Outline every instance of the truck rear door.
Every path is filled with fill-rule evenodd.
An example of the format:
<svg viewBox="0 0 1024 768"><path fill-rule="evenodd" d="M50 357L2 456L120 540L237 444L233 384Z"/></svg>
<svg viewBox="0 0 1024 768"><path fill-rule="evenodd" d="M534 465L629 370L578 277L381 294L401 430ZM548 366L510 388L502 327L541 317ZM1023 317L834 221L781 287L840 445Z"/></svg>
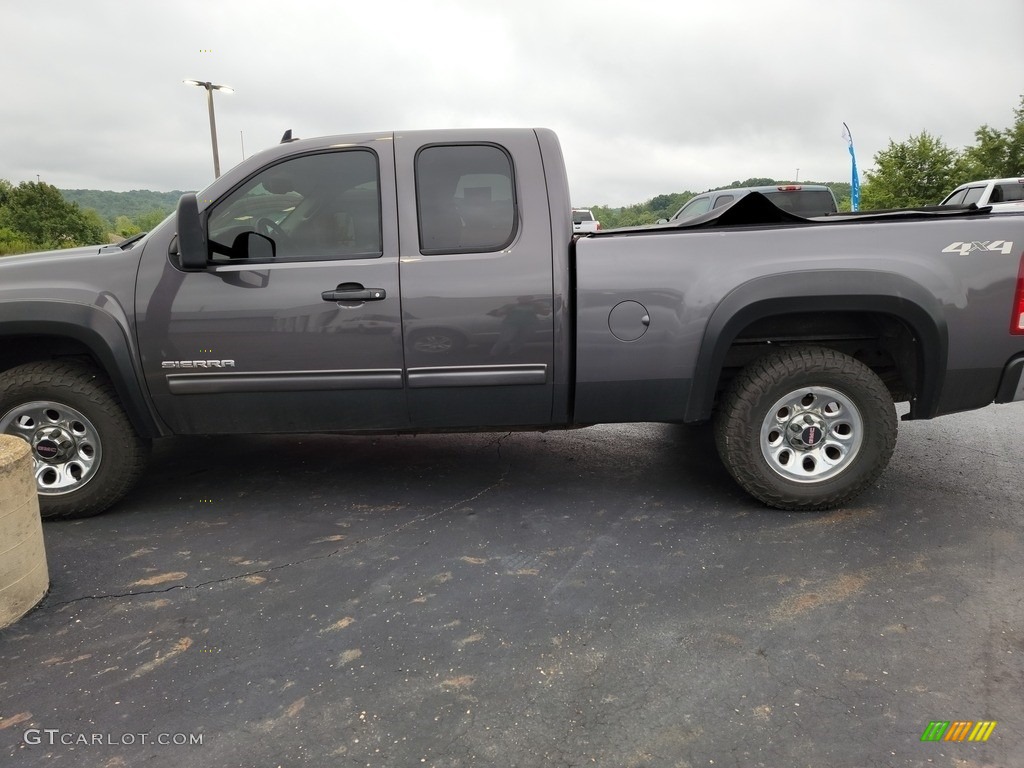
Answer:
<svg viewBox="0 0 1024 768"><path fill-rule="evenodd" d="M549 424L552 416L554 324L551 219L536 136L530 131L420 132L395 135L396 176L398 185L403 338L410 420L415 427L463 427Z"/></svg>

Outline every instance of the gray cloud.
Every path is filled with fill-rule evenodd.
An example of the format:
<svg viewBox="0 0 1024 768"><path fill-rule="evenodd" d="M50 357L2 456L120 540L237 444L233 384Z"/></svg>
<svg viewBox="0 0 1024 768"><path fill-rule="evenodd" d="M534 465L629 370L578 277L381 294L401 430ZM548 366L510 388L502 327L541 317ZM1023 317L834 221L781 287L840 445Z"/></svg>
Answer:
<svg viewBox="0 0 1024 768"><path fill-rule="evenodd" d="M1017 0L990 0L979 13L949 0L845 3L727 0L714 4L591 1L401 0L391 3L244 0L156 2L58 1L5 7L5 81L4 119L0 123L0 176L16 182L40 177L60 187L196 189L212 180L212 167L204 92L180 83L188 77L233 85L235 94L215 96L223 168L247 154L276 143L286 127L301 136L394 129L484 126L544 126L556 129L562 141L576 203L635 203L665 192L701 190L754 176L830 180L847 180L850 160L840 133L845 119L854 133L861 168L892 141L927 130L954 147L968 146L978 125L1009 126L1023 89L1024 51L1012 42L999 43L999 32L1024 30L1024 5Z"/></svg>

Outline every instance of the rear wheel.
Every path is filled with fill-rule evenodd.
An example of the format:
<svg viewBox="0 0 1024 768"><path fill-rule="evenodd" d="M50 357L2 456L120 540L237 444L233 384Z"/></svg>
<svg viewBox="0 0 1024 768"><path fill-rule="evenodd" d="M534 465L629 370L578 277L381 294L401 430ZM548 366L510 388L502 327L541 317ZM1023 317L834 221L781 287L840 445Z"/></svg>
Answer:
<svg viewBox="0 0 1024 768"><path fill-rule="evenodd" d="M85 517L100 513L127 493L143 471L149 451L149 443L138 436L120 406L112 384L94 366L74 361L48 361L25 364L0 374L0 432L20 437L31 446L42 517L51 519Z"/></svg>
<svg viewBox="0 0 1024 768"><path fill-rule="evenodd" d="M769 506L790 510L822 510L839 506L863 491L885 468L894 449L897 430L894 405L886 386L870 368L853 358L830 349L807 347L782 350L752 363L735 378L716 416L715 432L718 451L729 472L746 491Z"/></svg>

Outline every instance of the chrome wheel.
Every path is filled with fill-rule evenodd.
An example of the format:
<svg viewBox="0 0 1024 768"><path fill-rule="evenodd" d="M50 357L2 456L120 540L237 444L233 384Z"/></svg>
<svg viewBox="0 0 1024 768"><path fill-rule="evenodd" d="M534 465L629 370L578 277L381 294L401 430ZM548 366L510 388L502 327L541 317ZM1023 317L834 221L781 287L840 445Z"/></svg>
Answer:
<svg viewBox="0 0 1024 768"><path fill-rule="evenodd" d="M864 434L864 422L860 412L852 400L839 391L826 387L813 386L795 390L778 399L767 412L760 429L760 446L763 457L773 471L785 479L800 483L813 483L827 480L842 472L855 459L862 445Z"/></svg>
<svg viewBox="0 0 1024 768"><path fill-rule="evenodd" d="M60 495L72 492L87 484L96 474L102 459L102 448L97 429L80 411L60 403L49 401L31 401L18 406L0 416L0 432L20 437L31 445L37 489L40 495Z"/></svg>

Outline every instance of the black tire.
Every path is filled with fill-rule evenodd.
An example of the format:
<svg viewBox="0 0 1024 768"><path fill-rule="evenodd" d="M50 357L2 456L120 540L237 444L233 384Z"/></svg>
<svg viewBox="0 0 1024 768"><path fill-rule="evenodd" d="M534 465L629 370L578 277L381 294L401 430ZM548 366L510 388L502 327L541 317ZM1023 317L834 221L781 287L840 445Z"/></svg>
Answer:
<svg viewBox="0 0 1024 768"><path fill-rule="evenodd" d="M769 506L792 511L814 511L830 509L849 501L874 482L886 467L894 449L897 432L895 408L887 387L869 367L849 356L827 348L805 347L780 350L751 363L734 379L716 415L715 436L719 455L731 475L748 493Z"/></svg>
<svg viewBox="0 0 1024 768"><path fill-rule="evenodd" d="M74 361L46 361L25 364L0 373L0 432L18 436L32 444L41 514L44 519L79 518L99 514L124 496L143 473L149 453L150 442L139 437L121 408L113 385L98 369L86 363Z"/></svg>

